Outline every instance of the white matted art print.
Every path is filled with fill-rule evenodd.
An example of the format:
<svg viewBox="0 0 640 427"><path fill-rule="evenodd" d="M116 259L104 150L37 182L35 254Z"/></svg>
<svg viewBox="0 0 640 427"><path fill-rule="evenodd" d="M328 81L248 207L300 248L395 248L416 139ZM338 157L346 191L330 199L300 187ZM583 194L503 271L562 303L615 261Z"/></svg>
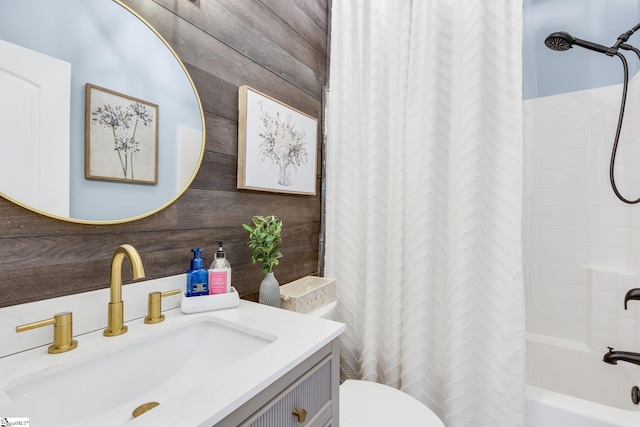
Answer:
<svg viewBox="0 0 640 427"><path fill-rule="evenodd" d="M114 91L86 83L85 130L85 178L148 184L157 184L158 178L158 105L122 94Z"/></svg>
<svg viewBox="0 0 640 427"><path fill-rule="evenodd" d="M317 169L317 119L305 114L247 86L240 86L239 91L238 169L237 188L264 191L312 195L316 195Z"/></svg>

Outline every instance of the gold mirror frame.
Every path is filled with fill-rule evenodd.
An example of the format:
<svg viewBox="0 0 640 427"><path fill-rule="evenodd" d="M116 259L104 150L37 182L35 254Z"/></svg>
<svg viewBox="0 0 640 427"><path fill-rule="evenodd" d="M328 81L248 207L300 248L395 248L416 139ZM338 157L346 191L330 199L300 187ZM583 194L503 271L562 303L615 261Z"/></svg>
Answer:
<svg viewBox="0 0 640 427"><path fill-rule="evenodd" d="M154 33L169 51L183 72L187 79L195 97L200 116L202 138L199 156L195 164L194 170L190 178L186 181L184 186L176 192L174 196L156 208L134 216L109 220L93 220L60 216L29 205L20 201L0 191L0 196L22 207L39 214L55 219L73 223L95 225L105 225L118 224L130 222L145 218L161 211L172 204L185 193L195 178L201 165L204 156L206 136L206 129L204 113L200 97L192 79L184 64L174 50L162 36L143 18L139 14L119 0L111 0L115 3L123 8L134 16L150 30Z"/></svg>

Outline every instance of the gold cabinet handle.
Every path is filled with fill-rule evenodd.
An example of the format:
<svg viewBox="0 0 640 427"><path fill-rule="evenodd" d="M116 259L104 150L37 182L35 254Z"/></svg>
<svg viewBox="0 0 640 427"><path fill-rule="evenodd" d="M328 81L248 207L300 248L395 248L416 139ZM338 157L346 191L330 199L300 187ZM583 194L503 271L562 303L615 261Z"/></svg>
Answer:
<svg viewBox="0 0 640 427"><path fill-rule="evenodd" d="M307 415L307 411L304 409L299 410L295 409L294 409L292 413L292 415L297 417L298 424L299 423L304 423L306 419Z"/></svg>
<svg viewBox="0 0 640 427"><path fill-rule="evenodd" d="M73 335L72 328L72 312L57 313L53 318L22 325L16 327L16 332L18 333L50 325L54 325L54 343L48 347L48 352L51 354L56 354L66 352L76 348L78 344L77 341L72 339Z"/></svg>
<svg viewBox="0 0 640 427"><path fill-rule="evenodd" d="M161 298L164 297L180 294L181 289L174 289L174 290L163 292L156 291L148 294L148 315L144 318L144 323L149 324L153 324L161 322L164 320L165 316L161 314L162 307L161 306Z"/></svg>

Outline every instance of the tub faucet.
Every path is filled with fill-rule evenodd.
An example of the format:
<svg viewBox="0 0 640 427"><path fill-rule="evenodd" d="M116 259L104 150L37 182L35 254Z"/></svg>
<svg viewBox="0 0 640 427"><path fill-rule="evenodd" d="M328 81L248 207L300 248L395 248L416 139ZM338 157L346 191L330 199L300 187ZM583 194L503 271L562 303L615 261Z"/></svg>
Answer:
<svg viewBox="0 0 640 427"><path fill-rule="evenodd" d="M640 300L640 288L633 288L635 289L630 289L626 294L624 298L624 309L627 310L627 302L630 300Z"/></svg>
<svg viewBox="0 0 640 427"><path fill-rule="evenodd" d="M606 363L616 365L618 361L624 361L635 364L640 365L640 353L636 353L623 351L615 351L612 347L608 347L609 351L603 356L603 361Z"/></svg>
<svg viewBox="0 0 640 427"><path fill-rule="evenodd" d="M110 300L108 307L108 326L104 331L104 336L116 336L126 333L128 328L124 323L124 314L122 296L122 266L125 255L129 259L131 266L134 279L145 278L144 268L139 254L133 246L125 244L118 247L114 252L111 263Z"/></svg>

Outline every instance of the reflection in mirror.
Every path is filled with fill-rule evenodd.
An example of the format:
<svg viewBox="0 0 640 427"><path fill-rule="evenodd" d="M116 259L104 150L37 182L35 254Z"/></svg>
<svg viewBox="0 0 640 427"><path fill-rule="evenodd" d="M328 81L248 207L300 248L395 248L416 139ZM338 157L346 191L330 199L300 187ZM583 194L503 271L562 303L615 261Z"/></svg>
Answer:
<svg viewBox="0 0 640 427"><path fill-rule="evenodd" d="M101 223L122 222L140 218L164 208L184 192L197 172L204 150L204 120L199 98L184 66L156 33L128 9L114 0L3 0L0 22L0 100L0 145L4 153L0 156L0 194L21 205L47 215L76 222ZM85 115L85 87L88 83L157 106L158 145L157 152L157 184L129 182L125 179L85 179L85 126L91 126L91 114ZM111 116L121 122L112 126L113 138L104 140L110 145L99 162L123 166L133 159L141 164L145 160L144 145L131 139L137 116L123 117L126 105Z"/></svg>

